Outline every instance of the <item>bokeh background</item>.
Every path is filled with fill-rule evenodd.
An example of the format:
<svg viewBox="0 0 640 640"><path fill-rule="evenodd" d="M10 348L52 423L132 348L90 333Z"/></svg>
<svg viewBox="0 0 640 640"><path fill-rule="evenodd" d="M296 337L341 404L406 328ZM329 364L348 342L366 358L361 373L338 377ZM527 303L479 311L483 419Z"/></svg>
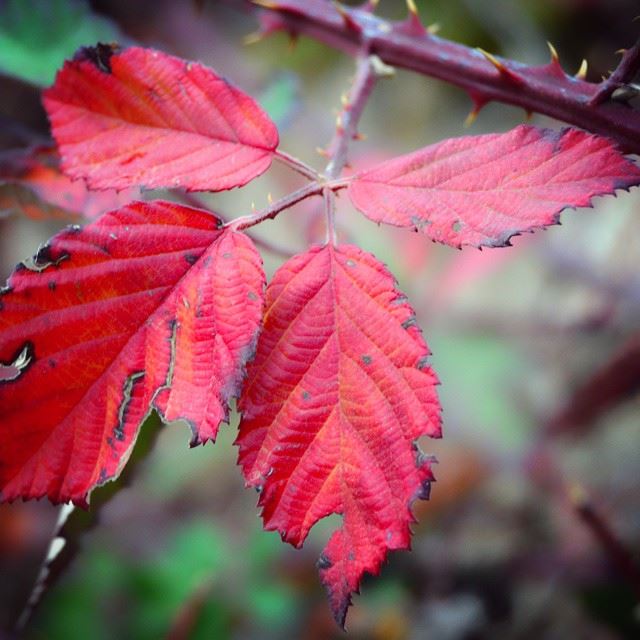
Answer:
<svg viewBox="0 0 640 640"><path fill-rule="evenodd" d="M423 442L421 448L439 458L431 501L417 504L413 552L392 553L379 578L366 578L348 618L348 638L384 640L640 638L640 323L640 189L596 201L594 208L565 212L561 226L515 239L511 249L457 251L432 244L416 234L376 227L357 214L342 197L338 217L341 239L357 242L389 265L413 304L432 352L444 410L444 440ZM72 515L68 528L67 559L22 634L35 640L104 639L318 639L346 637L334 626L314 564L337 519L319 522L301 551L282 544L277 534L262 532L254 493L244 489L233 443L238 424L235 415L215 444L189 450L187 426L146 424L126 481L94 492L94 516ZM283 34L246 47L242 38L257 28L255 17L238 9L235 1L105 0L0 0L0 149L2 153L46 140L49 132L38 94L76 47L101 41L144 44L209 64L259 99L279 123L283 148L319 168L324 164L316 149L331 139L337 107L354 71L353 60L303 37L293 46ZM632 44L640 31L638 0L430 0L417 3L425 22L441 24L440 35L535 65L548 61L547 39L555 44L565 70L575 74L583 57L589 61L589 79L595 81L616 66L616 50ZM362 166L452 136L506 130L525 120L520 109L489 104L469 131L462 126L471 104L465 93L434 80L399 71L393 79L379 83L360 126L367 139L352 147L353 165ZM43 502L0 506L0 637L13 638L10 629L24 608L53 533L59 510ZM35 221L4 175L0 180L0 267L3 277L67 220ZM290 255L325 237L320 204L312 200L255 229L269 275ZM278 166L246 188L201 199L231 218L299 186L297 176ZM406 15L405 1L382 0L379 12L393 19ZM561 124L534 115L533 123L556 127Z"/></svg>

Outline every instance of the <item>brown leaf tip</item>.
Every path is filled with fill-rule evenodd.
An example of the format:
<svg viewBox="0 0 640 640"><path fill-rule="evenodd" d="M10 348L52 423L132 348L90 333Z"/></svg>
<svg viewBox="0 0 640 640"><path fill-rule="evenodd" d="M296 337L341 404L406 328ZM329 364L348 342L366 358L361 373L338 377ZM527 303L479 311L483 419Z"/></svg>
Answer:
<svg viewBox="0 0 640 640"><path fill-rule="evenodd" d="M112 56L120 52L121 48L118 44L114 43L104 44L106 43L99 43L93 47L81 47L74 56L73 60L79 62L86 61L92 63L98 70L109 74L112 72L111 65L111 60Z"/></svg>

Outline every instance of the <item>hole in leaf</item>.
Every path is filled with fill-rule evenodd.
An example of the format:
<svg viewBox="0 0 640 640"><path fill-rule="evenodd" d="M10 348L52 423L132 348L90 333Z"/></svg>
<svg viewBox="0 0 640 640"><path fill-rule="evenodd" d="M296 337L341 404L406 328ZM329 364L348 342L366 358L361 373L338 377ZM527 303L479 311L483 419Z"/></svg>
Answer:
<svg viewBox="0 0 640 640"><path fill-rule="evenodd" d="M18 379L34 361L34 354L32 342L27 342L21 347L16 355L12 358L10 363L4 363L0 362L0 383L13 381Z"/></svg>

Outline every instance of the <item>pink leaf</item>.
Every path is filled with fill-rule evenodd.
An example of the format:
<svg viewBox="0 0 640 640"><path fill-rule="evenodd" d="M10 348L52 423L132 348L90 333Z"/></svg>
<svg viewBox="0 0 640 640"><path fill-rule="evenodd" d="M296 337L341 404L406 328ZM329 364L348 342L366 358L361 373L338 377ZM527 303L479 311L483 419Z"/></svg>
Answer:
<svg viewBox="0 0 640 640"><path fill-rule="evenodd" d="M427 362L429 352L406 299L396 288L393 277L379 261L352 245L317 247L288 261L276 274L267 289L266 315L255 359L250 365L240 404L242 418L238 440L240 461L248 485L261 489L260 503L266 529L279 531L286 541L300 547L314 523L333 513L343 514L343 524L331 537L319 561L320 576L329 593L332 610L339 624L343 624L352 593L357 590L364 572L377 573L388 550L408 548L410 540L411 502L418 497L426 497L432 476L429 459L420 454L413 442L422 435L440 437L439 404L435 390L436 378Z"/></svg>
<svg viewBox="0 0 640 640"><path fill-rule="evenodd" d="M389 161L356 175L349 188L349 194L355 207L374 221L416 229L433 240L457 247L464 245L497 247L508 245L511 236L557 223L560 212L565 208L588 206L594 196L608 194L640 184L640 169L621 154L609 140L574 129L556 131L528 126L520 126L505 134L493 134L450 139Z"/></svg>

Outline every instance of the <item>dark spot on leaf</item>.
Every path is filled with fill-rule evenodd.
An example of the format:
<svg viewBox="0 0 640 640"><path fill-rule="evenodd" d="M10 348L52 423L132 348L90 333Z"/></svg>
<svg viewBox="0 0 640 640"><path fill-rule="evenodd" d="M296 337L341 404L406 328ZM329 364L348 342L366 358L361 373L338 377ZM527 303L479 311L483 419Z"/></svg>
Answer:
<svg viewBox="0 0 640 640"><path fill-rule="evenodd" d="M226 252L222 254L222 257L225 259L230 259L233 257L231 252Z"/></svg>
<svg viewBox="0 0 640 640"><path fill-rule="evenodd" d="M309 392L305 390L305 391L302 392L302 397L305 401L306 400L310 399L311 396Z"/></svg>
<svg viewBox="0 0 640 640"><path fill-rule="evenodd" d="M115 44L109 44L99 43L94 47L81 47L74 56L73 60L79 62L87 61L93 64L96 68L105 73L112 73L111 62L112 56L120 51L120 47Z"/></svg>
<svg viewBox="0 0 640 640"><path fill-rule="evenodd" d="M249 299L254 301L258 299L258 297L256 293L252 291L249 291L247 295L247 296Z"/></svg>
<svg viewBox="0 0 640 640"><path fill-rule="evenodd" d="M346 261L346 265L350 267L355 267L356 265L356 264L353 260L349 259Z"/></svg>
<svg viewBox="0 0 640 640"><path fill-rule="evenodd" d="M430 220L422 218L418 216L412 216L410 219L412 225L414 225L416 231L421 231L424 227L433 224Z"/></svg>
<svg viewBox="0 0 640 640"><path fill-rule="evenodd" d="M56 362L55 360L50 358L48 361L49 366L53 369L54 368L56 367Z"/></svg>
<svg viewBox="0 0 640 640"><path fill-rule="evenodd" d="M317 562L316 561L316 566L318 570L326 570L332 567L333 565L332 561L323 553L320 556Z"/></svg>
<svg viewBox="0 0 640 640"><path fill-rule="evenodd" d="M427 479L421 483L417 490L415 494L415 499L424 500L428 500L430 496L431 488L431 480Z"/></svg>
<svg viewBox="0 0 640 640"><path fill-rule="evenodd" d="M62 262L70 258L70 254L66 252L62 252L59 256L54 257L51 246L48 244L43 244L34 256L20 263L16 268L17 271L25 269L36 272L41 272L52 266L57 266Z"/></svg>
<svg viewBox="0 0 640 640"><path fill-rule="evenodd" d="M463 223L459 220L457 220L453 222L452 227L452 231L456 233L458 233L462 230L463 226Z"/></svg>
<svg viewBox="0 0 640 640"><path fill-rule="evenodd" d="M352 550L348 552L347 560L351 562L355 561L355 552Z"/></svg>
<svg viewBox="0 0 640 640"><path fill-rule="evenodd" d="M408 298L405 296L401 294L396 297L391 303L395 306L399 306L404 304L408 302Z"/></svg>
<svg viewBox="0 0 640 640"><path fill-rule="evenodd" d="M105 483L109 478L107 470L105 467L102 467L100 471L98 482L100 485Z"/></svg>
<svg viewBox="0 0 640 640"><path fill-rule="evenodd" d="M555 155L560 150L561 144L562 139L567 131L567 129L558 130L550 129L545 128L540 130L543 138L547 141L551 143L553 147L552 153Z"/></svg>
<svg viewBox="0 0 640 640"><path fill-rule="evenodd" d="M48 286L49 290L53 292L54 291L56 290L56 283L53 281L49 281Z"/></svg>
<svg viewBox="0 0 640 640"><path fill-rule="evenodd" d="M429 356L424 356L419 359L417 365L416 363L416 368L420 370L427 368L429 363Z"/></svg>
<svg viewBox="0 0 640 640"><path fill-rule="evenodd" d="M198 256L192 253L188 253L184 255L184 258L188 264L192 265L196 263L198 259Z"/></svg>
<svg viewBox="0 0 640 640"><path fill-rule="evenodd" d="M371 364L372 360L371 356L367 355L363 355L361 356L362 362L366 365L367 365Z"/></svg>

